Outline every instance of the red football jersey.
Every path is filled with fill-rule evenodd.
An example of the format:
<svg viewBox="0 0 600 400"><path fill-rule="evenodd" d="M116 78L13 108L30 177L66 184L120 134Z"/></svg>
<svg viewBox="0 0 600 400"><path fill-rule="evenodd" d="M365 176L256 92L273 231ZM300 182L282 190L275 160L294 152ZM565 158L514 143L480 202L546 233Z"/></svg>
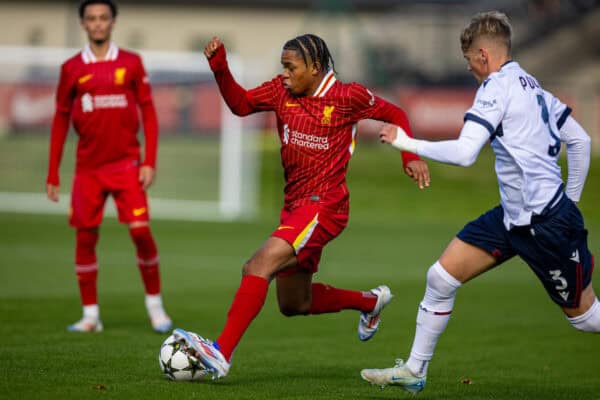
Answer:
<svg viewBox="0 0 600 400"><path fill-rule="evenodd" d="M56 121L60 116L69 116L79 137L77 152L76 171L95 170L106 167L112 168L127 162L137 162L140 158L140 144L137 138L139 124L138 106L150 108L155 122L155 116L149 82L140 57L136 54L119 48L112 43L105 60L96 60L92 52L87 47L62 65L57 95L55 123L53 127L48 179L49 183L58 183L58 171L64 140L61 130ZM156 125L153 133L146 130L146 141L150 140L150 146L146 146L145 164L154 167L156 156Z"/></svg>
<svg viewBox="0 0 600 400"><path fill-rule="evenodd" d="M398 108L373 94L360 84L356 83L345 84L337 80L334 74L331 70L323 79L314 96L294 97L283 85L282 77L278 77L248 92L247 98L256 110L271 110L276 112L278 130L281 143L281 157L285 175L285 201L287 205L296 204L304 199L334 197L338 198L347 196L346 175L348 164L354 150L358 123L361 119L375 119L390 122L396 120Z"/></svg>
<svg viewBox="0 0 600 400"><path fill-rule="evenodd" d="M338 81L332 71L326 74L313 96L295 97L283 86L283 78L279 76L251 90L245 90L235 81L228 68L225 49L222 45L209 62L225 101L236 115L246 115L259 111L272 111L276 113L278 130L281 143L281 155L286 183L285 190L285 207L292 208L316 200L338 203L337 212L346 212L348 208L348 192L345 179L348 163L354 149L358 122L363 119L375 119L400 125L412 137L411 130L405 113L398 107L374 95L361 85L356 83L346 84ZM420 159L415 154L403 153L404 164L412 160Z"/></svg>

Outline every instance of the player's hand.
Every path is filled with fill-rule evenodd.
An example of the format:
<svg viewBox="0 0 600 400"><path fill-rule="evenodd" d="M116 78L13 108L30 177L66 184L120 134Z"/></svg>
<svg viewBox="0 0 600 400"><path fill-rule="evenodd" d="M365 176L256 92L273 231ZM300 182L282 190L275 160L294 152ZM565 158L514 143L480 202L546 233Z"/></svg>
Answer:
<svg viewBox="0 0 600 400"><path fill-rule="evenodd" d="M47 195L48 199L54 202L58 202L59 200L59 185L47 184Z"/></svg>
<svg viewBox="0 0 600 400"><path fill-rule="evenodd" d="M430 175L427 163L422 160L413 160L406 165L405 172L408 176L412 178L417 185L418 183L419 189L423 189L430 186Z"/></svg>
<svg viewBox="0 0 600 400"><path fill-rule="evenodd" d="M390 144L396 139L397 135L397 129L395 125L389 124L384 124L379 134L380 142Z"/></svg>
<svg viewBox="0 0 600 400"><path fill-rule="evenodd" d="M215 54L218 48L223 45L223 44L219 38L215 36L209 41L205 47L204 52L205 57L208 59L212 58Z"/></svg>
<svg viewBox="0 0 600 400"><path fill-rule="evenodd" d="M144 165L140 167L139 172L139 180L142 185L143 189L146 190L153 184L155 176L155 169L150 166L146 165Z"/></svg>

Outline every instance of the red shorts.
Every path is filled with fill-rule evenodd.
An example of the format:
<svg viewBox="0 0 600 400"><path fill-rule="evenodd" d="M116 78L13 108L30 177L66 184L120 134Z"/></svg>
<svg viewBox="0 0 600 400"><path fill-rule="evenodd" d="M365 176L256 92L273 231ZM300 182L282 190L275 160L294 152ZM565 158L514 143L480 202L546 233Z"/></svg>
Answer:
<svg viewBox="0 0 600 400"><path fill-rule="evenodd" d="M318 202L314 202L298 207L291 211L282 208L280 219L280 224L271 236L283 239L293 247L297 258L297 266L279 273L279 277L289 276L300 270L314 273L318 272L318 267L323 247L342 232L347 225L348 213L335 213Z"/></svg>
<svg viewBox="0 0 600 400"><path fill-rule="evenodd" d="M109 171L89 171L77 173L74 178L71 199L71 207L69 221L70 225L77 228L91 228L99 226L102 220L105 202L108 195L112 195L117 208L119 221L123 223L130 223L136 221L149 221L149 214L146 194L139 180L139 167L135 165L129 165L123 168Z"/></svg>

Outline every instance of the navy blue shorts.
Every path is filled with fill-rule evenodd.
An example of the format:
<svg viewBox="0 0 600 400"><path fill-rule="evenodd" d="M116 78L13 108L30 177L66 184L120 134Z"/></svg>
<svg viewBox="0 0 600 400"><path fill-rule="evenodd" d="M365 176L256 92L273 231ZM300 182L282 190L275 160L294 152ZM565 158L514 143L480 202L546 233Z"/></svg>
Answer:
<svg viewBox="0 0 600 400"><path fill-rule="evenodd" d="M539 279L554 302L562 307L578 307L582 291L590 284L594 263L594 259L587 246L587 231L584 226L583 218L578 207L564 194L555 206L532 218L531 225L515 227L508 232L503 223L504 212L501 206L497 206L466 225L457 235L459 239L487 251L496 258L498 265L516 255L520 256L529 266Z"/></svg>

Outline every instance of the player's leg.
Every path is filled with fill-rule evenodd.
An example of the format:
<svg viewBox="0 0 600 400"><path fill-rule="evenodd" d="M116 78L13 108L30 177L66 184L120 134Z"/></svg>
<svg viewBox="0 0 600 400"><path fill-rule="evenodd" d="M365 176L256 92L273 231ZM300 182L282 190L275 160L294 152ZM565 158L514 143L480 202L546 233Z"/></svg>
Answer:
<svg viewBox="0 0 600 400"><path fill-rule="evenodd" d="M96 252L96 247L99 236L98 227L101 222L103 209L106 196L103 192L101 187L92 174L77 174L74 179L71 200L71 208L69 220L70 225L76 228L75 268L83 310L83 315L82 319L69 326L67 330L77 332L98 332L104 330L99 315L99 308L97 298L97 284L98 266Z"/></svg>
<svg viewBox="0 0 600 400"><path fill-rule="evenodd" d="M128 224L129 233L136 250L138 267L145 289L145 305L153 330L160 333L166 333L172 329L172 322L164 308L162 300L158 250L149 225L149 212L146 194L138 180L138 173L136 168L127 168L121 171L103 175L106 185L110 187L118 212L120 222Z"/></svg>
<svg viewBox="0 0 600 400"><path fill-rule="evenodd" d="M588 233L584 226L583 218L577 207L567 196L563 196L561 200L553 207L544 211L541 215L533 216L531 226L518 232L515 236L515 241L519 248L519 254L528 264L540 280L553 301L562 308L569 322L578 330L596 333L600 333L600 305L592 286L592 275L594 264L594 259L587 245L587 239Z"/></svg>
<svg viewBox="0 0 600 400"><path fill-rule="evenodd" d="M297 265L279 273L277 277L277 296L280 310L285 316L331 313L349 309L362 311L359 323L359 339L366 340L370 339L378 329L380 312L391 300L392 296L388 286L381 286L370 291L360 291L337 288L323 283L312 283L312 275L317 272L323 248L330 241L341 234L347 223L348 218L347 214L332 213L318 204L310 205L298 208L291 213L283 213L280 226L274 234L286 240L294 249L297 259Z"/></svg>
<svg viewBox="0 0 600 400"><path fill-rule="evenodd" d="M569 322L577 329L585 332L600 333L600 303L590 283L587 288L583 290L579 307L573 308L563 308Z"/></svg>
<svg viewBox="0 0 600 400"><path fill-rule="evenodd" d="M230 367L230 362L233 352L250 324L263 307L267 294L269 282L275 275L279 271L295 264L296 260L292 247L285 241L277 237L270 237L256 253L243 265L243 275L241 283L235 295L227 315L225 326L215 342L202 338L197 340L185 330L175 329L174 334L177 339L183 341L185 346L199 358L206 367L214 371L214 377L219 378L227 375Z"/></svg>
<svg viewBox="0 0 600 400"><path fill-rule="evenodd" d="M447 326L452 311L457 289L466 282L513 256L514 252L508 243L506 232L502 223L502 212L499 206L466 225L450 243L438 261L428 269L425 295L419 306L417 317L415 336L409 358L405 365L400 359L395 367L383 369L369 369L361 371L361 376L371 383L383 386L389 384L397 385L415 394L424 388L428 366L438 341Z"/></svg>

